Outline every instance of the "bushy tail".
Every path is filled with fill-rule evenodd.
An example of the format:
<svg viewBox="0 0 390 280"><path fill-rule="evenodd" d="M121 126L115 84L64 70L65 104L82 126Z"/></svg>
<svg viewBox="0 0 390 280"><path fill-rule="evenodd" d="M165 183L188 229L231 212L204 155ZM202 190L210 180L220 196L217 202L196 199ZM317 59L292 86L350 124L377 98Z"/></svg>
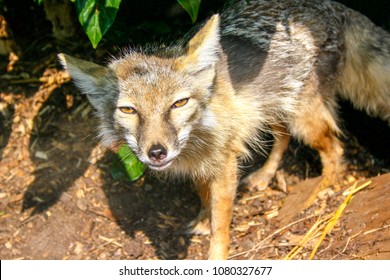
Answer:
<svg viewBox="0 0 390 280"><path fill-rule="evenodd" d="M377 116L390 123L390 34L382 29L376 26L367 18L359 13L349 9L345 12L346 18L344 30L345 34L345 41L346 55L344 69L342 71L338 89L341 95L352 102L357 109L364 109L369 114L373 116Z"/></svg>

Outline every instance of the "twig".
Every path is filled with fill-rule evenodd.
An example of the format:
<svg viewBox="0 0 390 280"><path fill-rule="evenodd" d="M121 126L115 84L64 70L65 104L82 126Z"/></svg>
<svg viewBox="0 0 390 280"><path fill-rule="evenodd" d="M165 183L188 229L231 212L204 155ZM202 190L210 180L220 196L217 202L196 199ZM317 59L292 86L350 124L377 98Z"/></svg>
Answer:
<svg viewBox="0 0 390 280"><path fill-rule="evenodd" d="M390 225L386 225L382 226L382 227L370 230L367 231L363 233L363 235L370 234L377 231L385 229L390 227Z"/></svg>
<svg viewBox="0 0 390 280"><path fill-rule="evenodd" d="M256 252L260 249L261 249L263 244L267 241L286 229L292 226L305 220L309 219L313 217L318 216L317 214L313 214L313 215L308 216L300 219L289 224L277 230L273 233L254 246L252 249L230 256L229 259L239 256L244 255L244 254L247 255L250 253L255 251Z"/></svg>
<svg viewBox="0 0 390 280"><path fill-rule="evenodd" d="M264 197L265 195L263 192L246 198L244 198L240 201L245 201L245 202L256 199L260 197Z"/></svg>
<svg viewBox="0 0 390 280"><path fill-rule="evenodd" d="M114 240L116 239L109 238L99 235L99 238L103 240L104 241L108 242L109 245L110 243L114 244L119 247L123 247L123 245L116 241Z"/></svg>
<svg viewBox="0 0 390 280"><path fill-rule="evenodd" d="M349 237L344 248L341 253L344 253L346 250L351 240L361 234L363 231L362 231L358 232L359 233L352 235L354 236Z"/></svg>
<svg viewBox="0 0 390 280"><path fill-rule="evenodd" d="M12 80L11 79L10 84L21 84L38 83L42 83L46 82L46 80L42 80L42 78L29 78L25 79L20 79L16 80L18 79Z"/></svg>

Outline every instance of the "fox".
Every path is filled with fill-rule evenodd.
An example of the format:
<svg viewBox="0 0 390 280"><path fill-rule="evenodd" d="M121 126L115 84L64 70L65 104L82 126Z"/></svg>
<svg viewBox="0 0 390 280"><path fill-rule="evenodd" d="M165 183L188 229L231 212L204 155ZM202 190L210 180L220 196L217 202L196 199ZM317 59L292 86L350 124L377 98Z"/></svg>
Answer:
<svg viewBox="0 0 390 280"><path fill-rule="evenodd" d="M390 33L374 24L365 16L337 2L322 0L245 0L232 2L219 13L211 16L188 42L156 51L127 50L104 66L60 53L58 58L82 93L86 94L100 120L98 132L105 146L123 142L127 143L137 157L154 173L192 180L200 197L201 207L199 214L189 225L189 232L195 234L210 234L208 259L228 259L230 236L229 230L232 218L232 209L240 179L250 190L264 190L273 178L291 137L295 138L318 151L322 165L322 175L331 182L344 172L342 134L337 113L339 99L348 99L359 109L365 110L369 115L379 117L390 124ZM272 132L274 142L264 165L241 180L241 166L246 159L264 148L263 134Z"/></svg>

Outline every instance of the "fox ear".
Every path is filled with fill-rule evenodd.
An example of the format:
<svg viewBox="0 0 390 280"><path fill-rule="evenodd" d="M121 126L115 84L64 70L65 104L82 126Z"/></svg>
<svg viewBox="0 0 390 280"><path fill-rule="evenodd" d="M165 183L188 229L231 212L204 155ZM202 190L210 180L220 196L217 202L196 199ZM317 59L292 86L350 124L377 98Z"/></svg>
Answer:
<svg viewBox="0 0 390 280"><path fill-rule="evenodd" d="M195 36L189 41L186 54L179 63L179 68L180 68L190 73L196 73L200 71L209 69L213 67L219 58L220 45L219 22L219 16L220 15L216 14L211 17Z"/></svg>
<svg viewBox="0 0 390 280"><path fill-rule="evenodd" d="M86 94L94 94L99 93L97 90L100 84L103 77L107 75L108 70L104 67L88 61L82 60L62 53L58 55L58 57L61 63L68 72L75 82L77 87L79 87L82 92Z"/></svg>
<svg viewBox="0 0 390 280"><path fill-rule="evenodd" d="M100 104L99 100L104 96L107 91L108 86L109 87L113 85L109 69L91 62L72 57L68 55L62 53L57 56L64 67L69 73L78 88L85 94L87 94L88 98L93 106L97 108Z"/></svg>

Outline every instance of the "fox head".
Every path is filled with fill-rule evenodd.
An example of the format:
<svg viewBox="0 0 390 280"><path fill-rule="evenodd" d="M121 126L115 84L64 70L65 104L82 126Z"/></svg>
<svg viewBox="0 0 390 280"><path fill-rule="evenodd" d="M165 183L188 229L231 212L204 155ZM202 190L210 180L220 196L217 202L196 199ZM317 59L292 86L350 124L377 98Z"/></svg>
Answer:
<svg viewBox="0 0 390 280"><path fill-rule="evenodd" d="M219 15L214 15L189 42L184 53L171 57L162 57L133 52L113 61L106 67L82 60L63 54L59 55L60 60L82 92L86 94L91 104L95 107L100 118L100 133L105 144L124 139L140 160L151 168L157 170L162 170L168 167L180 154L185 147L195 129L203 130L215 125L215 119L208 105L208 100L212 97L214 80L216 73L216 64L220 57L219 28Z"/></svg>

